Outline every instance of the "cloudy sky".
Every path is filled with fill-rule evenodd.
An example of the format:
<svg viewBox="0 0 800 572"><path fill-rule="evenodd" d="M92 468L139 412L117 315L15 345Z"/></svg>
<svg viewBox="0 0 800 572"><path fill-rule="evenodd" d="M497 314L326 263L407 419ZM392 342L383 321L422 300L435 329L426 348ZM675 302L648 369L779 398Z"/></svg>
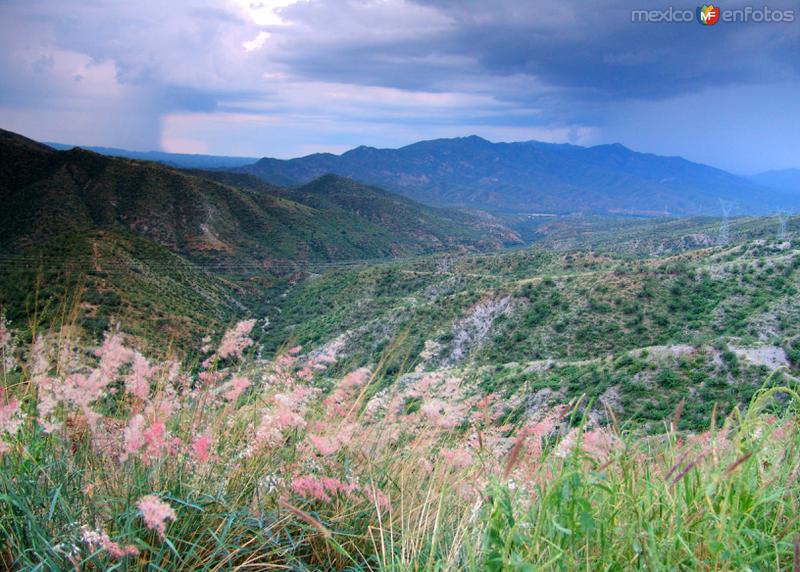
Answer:
<svg viewBox="0 0 800 572"><path fill-rule="evenodd" d="M396 147L423 139L477 134L495 141L539 140L589 145L617 141L637 150L683 156L741 173L800 166L800 0L769 1L768 8L796 10L795 23L644 24L631 22L631 10L643 7L631 1L514 0L0 0L0 126L40 140L135 149L231 155L291 157L318 151L339 152L358 145ZM650 1L646 8L665 8L671 4ZM729 1L722 8L757 4ZM697 4L672 5L693 10Z"/></svg>

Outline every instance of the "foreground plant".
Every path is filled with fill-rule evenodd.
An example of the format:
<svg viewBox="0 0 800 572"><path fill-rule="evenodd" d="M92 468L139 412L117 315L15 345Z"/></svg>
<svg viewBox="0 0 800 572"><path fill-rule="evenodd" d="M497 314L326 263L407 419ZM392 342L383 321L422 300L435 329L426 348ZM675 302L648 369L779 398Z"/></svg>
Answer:
<svg viewBox="0 0 800 572"><path fill-rule="evenodd" d="M253 322L246 320L225 333L217 349L205 348L206 357L195 373L172 362L152 363L113 330L91 355L65 332L39 336L31 348L9 347L3 373L6 387L0 398L0 539L4 565L10 569L311 570L676 570L784 569L796 566L800 457L796 394L789 387L761 392L745 414L735 411L705 434L678 434L676 418L663 436L642 437L613 423L599 427L581 403L535 411L521 423L505 424L505 405L494 394L484 395L447 372L407 375L378 391L376 369L360 368L337 380L325 375L335 356L288 349L269 362L246 358Z"/></svg>

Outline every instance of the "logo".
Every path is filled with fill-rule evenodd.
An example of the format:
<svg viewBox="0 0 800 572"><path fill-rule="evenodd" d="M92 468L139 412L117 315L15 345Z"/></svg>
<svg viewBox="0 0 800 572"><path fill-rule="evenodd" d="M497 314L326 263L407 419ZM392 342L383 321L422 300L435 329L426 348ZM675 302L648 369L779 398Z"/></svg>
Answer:
<svg viewBox="0 0 800 572"><path fill-rule="evenodd" d="M716 24L720 17L720 11L719 7L712 5L704 5L697 9L697 20L703 25L710 26Z"/></svg>
<svg viewBox="0 0 800 572"><path fill-rule="evenodd" d="M694 10L677 8L671 6L661 9L639 9L631 10L631 23L683 23L696 22L704 26L713 26L719 22L732 23L793 23L798 20L796 10L778 10L763 6L759 7L747 6L740 8L727 8L723 12L719 6L712 4L704 4Z"/></svg>

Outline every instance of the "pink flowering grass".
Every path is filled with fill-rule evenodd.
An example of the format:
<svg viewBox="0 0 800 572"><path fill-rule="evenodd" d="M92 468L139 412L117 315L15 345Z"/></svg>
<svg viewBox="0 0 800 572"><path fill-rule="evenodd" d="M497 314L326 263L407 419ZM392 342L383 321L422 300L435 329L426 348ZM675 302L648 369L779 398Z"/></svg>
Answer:
<svg viewBox="0 0 800 572"><path fill-rule="evenodd" d="M0 490L5 496L0 508L2 562L14 569L107 569L115 565L134 570L292 569L305 570L513 570L528 562L549 570L585 569L585 562L606 562L610 569L629 569L632 562L663 562L665 569L742 569L747 561L791 570L799 510L800 443L796 410L800 397L784 388L781 417L765 411L779 390L760 393L747 413L735 412L703 434L678 434L673 428L654 438L592 422L581 405L544 407L507 426L502 398L483 394L451 372L415 374L394 386L375 388L379 365L334 376L331 360L294 346L268 362L246 358L253 323L231 327L211 360L191 370L168 360L144 357L119 331L108 334L92 354L55 347L56 336L41 334L32 348L21 348L15 359L29 360L27 378L0 393Z"/></svg>
<svg viewBox="0 0 800 572"><path fill-rule="evenodd" d="M173 508L167 503L160 500L156 495L146 495L137 502L137 507L147 528L157 531L163 537L165 537L167 521L174 521L176 518L176 514Z"/></svg>

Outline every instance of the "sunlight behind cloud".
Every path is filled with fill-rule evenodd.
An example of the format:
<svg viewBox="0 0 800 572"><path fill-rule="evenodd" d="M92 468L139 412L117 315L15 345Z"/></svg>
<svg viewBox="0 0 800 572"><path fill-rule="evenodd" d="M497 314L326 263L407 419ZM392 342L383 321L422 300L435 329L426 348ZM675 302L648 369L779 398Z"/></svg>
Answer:
<svg viewBox="0 0 800 572"><path fill-rule="evenodd" d="M291 5L297 3L297 0L233 0L235 4L247 14L255 24L262 26L282 25L286 23L281 17L279 13L280 9Z"/></svg>
<svg viewBox="0 0 800 572"><path fill-rule="evenodd" d="M241 44L245 51L249 52L254 51L258 49L263 46L267 39L269 39L270 35L269 33L262 31L252 40L247 41Z"/></svg>

